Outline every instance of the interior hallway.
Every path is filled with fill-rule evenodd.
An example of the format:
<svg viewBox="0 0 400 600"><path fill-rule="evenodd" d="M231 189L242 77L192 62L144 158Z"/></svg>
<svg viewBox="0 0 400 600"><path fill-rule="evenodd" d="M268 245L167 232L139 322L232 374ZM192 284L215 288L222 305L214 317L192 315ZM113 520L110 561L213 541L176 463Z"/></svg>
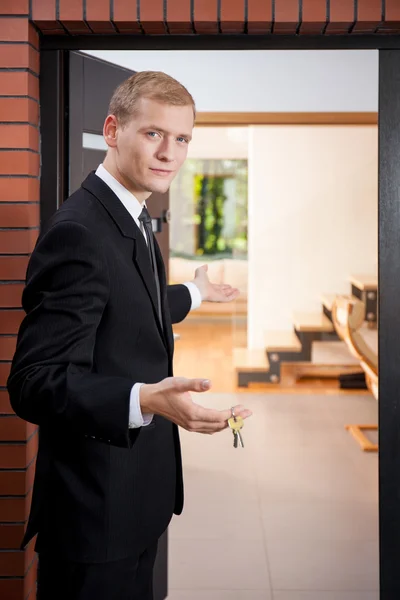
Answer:
<svg viewBox="0 0 400 600"><path fill-rule="evenodd" d="M367 393L339 394L336 390L317 394L215 393L196 395L196 401L221 409L241 402L254 411L244 428L245 449L232 449L232 432L226 431L210 437L181 431L184 464L186 504L183 515L173 519L170 527L169 600L378 600L378 458L376 454L363 453L343 426L348 423L377 423L377 402ZM217 377L217 388L229 379L219 331L205 349L200 340L211 336L197 324L198 336L192 338L192 352L184 337L176 343L176 375Z"/></svg>

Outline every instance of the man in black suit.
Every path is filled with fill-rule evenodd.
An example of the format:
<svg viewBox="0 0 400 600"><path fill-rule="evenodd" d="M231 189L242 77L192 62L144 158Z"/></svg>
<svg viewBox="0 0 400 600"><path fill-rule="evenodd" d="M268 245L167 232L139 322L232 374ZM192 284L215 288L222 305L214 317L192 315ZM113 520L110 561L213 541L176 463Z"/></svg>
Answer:
<svg viewBox="0 0 400 600"><path fill-rule="evenodd" d="M153 235L145 202L152 192L165 192L185 159L194 123L194 100L182 85L163 73L141 72L126 80L114 93L103 131L108 150L105 161L58 210L43 228L29 263L22 302L26 315L21 326L8 384L12 407L20 417L41 427L32 504L24 545L38 532L36 547L40 557L38 600L152 600L152 574L158 539L168 525L173 513L180 514L183 506L183 485L178 425L190 431L210 434L225 429L232 410L217 411L194 404L189 393L208 391L211 382L201 379L190 380L172 377L173 345L172 323L180 322L201 301L232 301L239 293L228 285L211 285L205 267L198 268L192 283L167 286L162 258ZM238 405L235 412L245 418L252 413Z"/></svg>

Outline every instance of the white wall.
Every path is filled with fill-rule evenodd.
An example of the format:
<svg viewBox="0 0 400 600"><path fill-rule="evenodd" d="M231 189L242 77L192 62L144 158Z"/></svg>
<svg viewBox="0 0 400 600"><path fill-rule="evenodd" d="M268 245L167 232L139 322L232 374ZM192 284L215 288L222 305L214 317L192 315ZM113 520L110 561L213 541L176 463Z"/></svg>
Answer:
<svg viewBox="0 0 400 600"><path fill-rule="evenodd" d="M89 54L134 70L162 70L181 81L193 95L199 111L228 111L293 112L378 111L378 52L374 50L297 51L250 51L90 51Z"/></svg>
<svg viewBox="0 0 400 600"><path fill-rule="evenodd" d="M320 293L350 293L350 288L347 279L350 274L375 273L377 260L377 127L368 126L334 127L278 127L262 126L249 128L249 316L248 336L249 348L263 347L264 330L292 330L292 311L308 312L321 309Z"/></svg>
<svg viewBox="0 0 400 600"><path fill-rule="evenodd" d="M188 158L213 159L247 159L248 153L248 127L199 127L194 127L193 134L193 138L189 145Z"/></svg>

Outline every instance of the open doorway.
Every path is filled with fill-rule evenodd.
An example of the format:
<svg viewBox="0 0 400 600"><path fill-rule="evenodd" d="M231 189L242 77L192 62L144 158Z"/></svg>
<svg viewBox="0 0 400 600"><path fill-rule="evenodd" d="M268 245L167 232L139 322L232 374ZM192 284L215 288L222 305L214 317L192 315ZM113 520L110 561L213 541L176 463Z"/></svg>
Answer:
<svg viewBox="0 0 400 600"><path fill-rule="evenodd" d="M169 194L168 248L169 281L174 284L192 279L196 265L208 262L211 279L240 286L243 297L231 307L203 306L176 328L175 374L192 377L204 374L214 382L213 393L203 400L222 407L231 394L244 394L260 417L246 428L246 451L241 489L228 504L227 491L233 486L229 439L196 440L182 432L189 503L183 518L174 520L170 529L170 570L172 597L181 598L188 585L195 596L210 588L195 577L194 566L218 546L222 555L228 553L226 541L244 544L263 574L257 581L263 592L294 594L296 589L306 589L309 593L359 591L358 584L373 596L377 588L377 454L363 454L343 427L350 422L377 423L377 403L367 385L362 367L334 326L331 297L361 294L360 301L370 302L361 322L368 343L377 349L376 306L367 294L376 293L378 133L377 124L377 52L254 52L255 79L246 56L244 72L236 52L191 54L192 81L186 81L181 53L131 52L98 52L89 53L133 70L158 68L182 80L196 97L196 84L200 94L199 120L186 163L172 185ZM353 582L352 573L357 567L347 556L362 544L364 549L359 583ZM322 579L315 578L311 565L321 553L320 544L329 546L321 560ZM218 60L237 65L234 75L218 78L214 71L223 72ZM310 542L300 574L295 567L305 536ZM178 568L195 547L202 550L186 563L190 580ZM214 92L200 95L205 71ZM211 508L223 520L204 527ZM245 505L251 514L239 518L242 534L237 534L234 514L243 514ZM242 81L245 97L235 98L238 81ZM346 557L332 570L333 553ZM290 371L292 386L282 383ZM295 378L295 370L306 383L302 386ZM366 500L364 483L368 482L370 492ZM246 579L246 590L252 583L254 575ZM298 82L294 93L287 82ZM357 515L357 528L349 527ZM269 550L265 558L260 543ZM264 65L263 77L257 61ZM348 386L340 386L340 375Z"/></svg>

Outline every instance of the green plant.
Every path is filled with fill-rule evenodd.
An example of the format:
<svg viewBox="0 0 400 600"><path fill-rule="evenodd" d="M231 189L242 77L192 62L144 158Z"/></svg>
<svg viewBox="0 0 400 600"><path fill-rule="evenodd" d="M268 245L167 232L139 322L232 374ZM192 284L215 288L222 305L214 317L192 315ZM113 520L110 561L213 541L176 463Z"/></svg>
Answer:
<svg viewBox="0 0 400 600"><path fill-rule="evenodd" d="M228 197L224 193L225 176L203 175L195 175L195 191L197 235L197 253L201 255L206 254L214 254L231 250L222 235L222 231L224 223L224 203Z"/></svg>

